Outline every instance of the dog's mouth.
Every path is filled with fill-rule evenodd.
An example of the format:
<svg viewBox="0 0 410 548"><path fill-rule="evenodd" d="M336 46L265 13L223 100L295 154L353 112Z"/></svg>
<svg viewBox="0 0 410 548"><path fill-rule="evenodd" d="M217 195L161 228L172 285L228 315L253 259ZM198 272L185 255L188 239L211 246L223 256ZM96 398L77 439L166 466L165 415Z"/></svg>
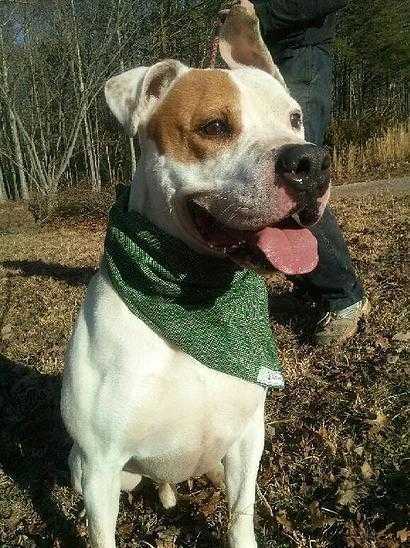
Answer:
<svg viewBox="0 0 410 548"><path fill-rule="evenodd" d="M306 228L299 225L291 216L279 222L254 231L233 229L223 224L219 221L193 199L189 199L187 203L189 213L193 224L201 240L211 249L215 252L226 255L240 263L261 266L267 262L272 267L288 275L296 275L311 272L318 263L318 250L317 241L313 234ZM311 207L297 212L301 223L309 225L314 224L320 218L319 209Z"/></svg>

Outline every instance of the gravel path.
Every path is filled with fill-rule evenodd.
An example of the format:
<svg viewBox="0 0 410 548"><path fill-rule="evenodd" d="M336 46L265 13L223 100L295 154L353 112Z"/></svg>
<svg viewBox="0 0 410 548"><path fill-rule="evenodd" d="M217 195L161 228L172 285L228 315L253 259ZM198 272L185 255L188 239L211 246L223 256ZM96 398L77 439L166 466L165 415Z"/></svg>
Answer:
<svg viewBox="0 0 410 548"><path fill-rule="evenodd" d="M404 177L372 181L367 181L358 183L346 184L332 187L332 196L337 198L340 197L355 196L379 192L397 196L398 195L410 195L410 174Z"/></svg>

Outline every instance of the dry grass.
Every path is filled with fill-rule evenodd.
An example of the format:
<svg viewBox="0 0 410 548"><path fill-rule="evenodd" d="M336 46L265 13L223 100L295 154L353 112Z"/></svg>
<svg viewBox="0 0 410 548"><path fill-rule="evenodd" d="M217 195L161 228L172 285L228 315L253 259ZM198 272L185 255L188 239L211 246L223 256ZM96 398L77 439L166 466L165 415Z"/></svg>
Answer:
<svg viewBox="0 0 410 548"><path fill-rule="evenodd" d="M354 179L364 180L370 177L378 178L401 174L410 170L410 125L404 125L397 127L391 127L385 130L382 134L369 139L363 144L354 144L353 140L347 144L334 146L332 166L334 178L337 183L343 184ZM342 142L336 130L335 143Z"/></svg>
<svg viewBox="0 0 410 548"><path fill-rule="evenodd" d="M39 223L58 218L89 217L98 218L105 217L115 195L115 186L103 187L100 192L93 192L88 185L83 184L69 189L61 189L58 193L51 195L42 195L38 193L34 193L29 200L28 205L29 210L35 221Z"/></svg>
<svg viewBox="0 0 410 548"><path fill-rule="evenodd" d="M304 333L313 313L289 296L289 283L281 281L272 286L273 329L277 333L287 385L285 392L269 395L266 414L267 436L258 484L257 527L261 547L324 547L391 548L403 546L407 537L405 512L409 490L406 486L406 371L409 348L408 334L405 261L408 211L408 200L375 196L337 202L336 208L358 269L374 307L370 321L345 349L339 352L316 350L304 342ZM85 545L86 532L81 499L69 488L66 461L69 444L59 419L58 400L64 349L71 326L82 299L86 282L98 264L104 233L103 220L60 221L40 227L33 225L22 206L6 205L12 212L0 209L0 433L0 546L76 547ZM181 501L175 510L166 513L159 505L154 487L147 482L137 493L122 496L118 532L119 547L221 547L227 519L223 495L198 478L189 496L186 484L179 487Z"/></svg>

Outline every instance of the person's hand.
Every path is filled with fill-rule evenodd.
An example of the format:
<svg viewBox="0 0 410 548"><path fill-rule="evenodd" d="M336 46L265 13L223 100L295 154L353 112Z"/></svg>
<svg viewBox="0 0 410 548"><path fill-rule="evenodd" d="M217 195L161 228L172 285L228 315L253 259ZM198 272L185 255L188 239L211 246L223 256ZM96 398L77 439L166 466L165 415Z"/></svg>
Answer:
<svg viewBox="0 0 410 548"><path fill-rule="evenodd" d="M255 14L255 9L253 3L249 0L240 0L239 5L240 5L247 10L246 11L250 14L253 15Z"/></svg>
<svg viewBox="0 0 410 548"><path fill-rule="evenodd" d="M253 3L249 0L239 0L235 2L234 2L231 7L236 6L234 5L239 5L245 9L250 15L254 15L255 13L255 9ZM227 9L220 10L219 15L221 22L225 22L224 21L230 10L228 7Z"/></svg>

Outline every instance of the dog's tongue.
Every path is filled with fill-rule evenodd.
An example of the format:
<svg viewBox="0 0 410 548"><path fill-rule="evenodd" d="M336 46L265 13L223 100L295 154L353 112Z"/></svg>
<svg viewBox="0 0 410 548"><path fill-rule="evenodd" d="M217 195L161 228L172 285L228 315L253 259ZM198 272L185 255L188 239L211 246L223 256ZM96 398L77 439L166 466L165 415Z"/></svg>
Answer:
<svg viewBox="0 0 410 548"><path fill-rule="evenodd" d="M254 234L253 243L265 256L268 261L277 269L286 274L294 275L299 274L304 274L312 271L318 263L318 249L317 240L309 230L295 224L294 226L281 228L277 227L267 227Z"/></svg>

